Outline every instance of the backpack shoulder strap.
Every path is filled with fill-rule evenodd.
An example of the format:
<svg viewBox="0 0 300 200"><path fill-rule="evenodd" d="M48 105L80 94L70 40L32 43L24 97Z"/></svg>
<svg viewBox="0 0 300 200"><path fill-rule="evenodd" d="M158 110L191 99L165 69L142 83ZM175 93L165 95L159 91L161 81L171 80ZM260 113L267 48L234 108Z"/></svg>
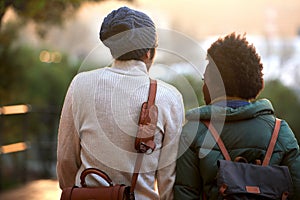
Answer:
<svg viewBox="0 0 300 200"><path fill-rule="evenodd" d="M276 117L274 130L272 134L272 135L267 151L264 159L262 165L264 166L268 165L270 160L276 143L278 136L281 124L281 120L277 118Z"/></svg>
<svg viewBox="0 0 300 200"><path fill-rule="evenodd" d="M280 119L276 118L274 130L268 147L265 157L262 164L264 166L268 165L270 160L276 143L280 129L281 121ZM207 127L211 133L218 145L222 153L226 160L231 160L230 156L225 146L218 133L212 124L208 121L202 121Z"/></svg>
<svg viewBox="0 0 300 200"><path fill-rule="evenodd" d="M230 162L231 158L226 148L217 131L212 124L208 121L202 121L207 127L211 133L218 145L225 159L225 160L229 160Z"/></svg>

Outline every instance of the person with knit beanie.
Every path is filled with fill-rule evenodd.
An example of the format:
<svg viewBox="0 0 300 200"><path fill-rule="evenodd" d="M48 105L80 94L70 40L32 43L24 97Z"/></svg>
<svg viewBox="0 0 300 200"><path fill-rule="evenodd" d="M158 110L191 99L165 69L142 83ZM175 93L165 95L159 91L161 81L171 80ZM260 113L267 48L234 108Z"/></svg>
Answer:
<svg viewBox="0 0 300 200"><path fill-rule="evenodd" d="M127 7L122 7L110 13L104 20L101 27L100 34L100 38L103 43L110 49L113 58L121 60L135 59L140 60L143 55L150 49L157 47L157 40L156 29L154 24L152 20L145 14L141 12L131 9Z"/></svg>
<svg viewBox="0 0 300 200"><path fill-rule="evenodd" d="M104 45L109 49L113 58L112 66L80 73L74 77L67 92L62 110L58 133L57 160L57 175L61 189L75 185L80 187L80 174L84 169L92 167L100 169L109 175L115 184L131 185L131 180L137 155L134 147L135 139L138 128L138 122L142 103L147 101L150 82L149 71L154 59L157 45L157 31L154 23L149 16L142 12L126 7L122 7L111 12L105 17L101 26L99 36ZM152 153L144 155L138 179L134 191L136 200L153 200L157 199L166 200L173 199L173 187L175 180L175 172L177 153L182 126L184 122L184 109L182 96L176 88L162 81L157 80L157 90L155 104L158 109L158 119L155 129L154 141L156 147ZM86 181L88 186L104 185L103 180L96 176L87 176Z"/></svg>

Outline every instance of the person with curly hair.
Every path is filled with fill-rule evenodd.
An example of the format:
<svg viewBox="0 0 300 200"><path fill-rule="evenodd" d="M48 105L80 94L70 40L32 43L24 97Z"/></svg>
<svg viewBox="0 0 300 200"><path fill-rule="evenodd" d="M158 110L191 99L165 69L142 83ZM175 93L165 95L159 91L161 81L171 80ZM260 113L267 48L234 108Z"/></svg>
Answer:
<svg viewBox="0 0 300 200"><path fill-rule="evenodd" d="M223 38L220 38L211 45L207 52L208 63L204 75L203 92L206 105L187 111L186 118L187 122L182 131L176 170L176 179L174 189L175 199L181 200L198 199L218 199L218 189L216 181L216 177L218 168L217 164L217 160L224 159L220 149L211 135L208 131L204 121L210 121L218 131L232 160L238 156L246 158L251 163L257 160L263 160L274 128L275 120L274 110L270 101L266 99L257 99L264 86L263 71L263 66L254 46L249 44L245 35L241 35L233 33ZM280 132L270 161L270 165L284 165L288 167L292 178L293 184L294 195L289 197L289 199L300 199L300 155L299 146L294 134L285 121L281 120Z"/></svg>

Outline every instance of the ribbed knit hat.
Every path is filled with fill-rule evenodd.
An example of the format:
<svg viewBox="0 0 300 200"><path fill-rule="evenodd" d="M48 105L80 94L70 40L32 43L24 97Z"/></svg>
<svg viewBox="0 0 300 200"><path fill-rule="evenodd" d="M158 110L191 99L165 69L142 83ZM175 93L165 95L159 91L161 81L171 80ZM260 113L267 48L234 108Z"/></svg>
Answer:
<svg viewBox="0 0 300 200"><path fill-rule="evenodd" d="M100 35L100 40L110 49L111 53L114 58L118 58L124 54L129 52L134 51L137 57L143 56L150 48L154 48L156 46L157 40L156 28L152 20L146 14L139 11L134 10L127 7L122 7L118 9L113 11L104 18L99 35Z"/></svg>

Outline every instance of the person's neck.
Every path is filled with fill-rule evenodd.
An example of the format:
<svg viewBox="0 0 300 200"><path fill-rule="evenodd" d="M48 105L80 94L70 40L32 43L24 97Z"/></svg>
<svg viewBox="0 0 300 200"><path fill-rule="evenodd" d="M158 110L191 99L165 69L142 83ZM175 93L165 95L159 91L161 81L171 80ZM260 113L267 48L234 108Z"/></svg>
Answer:
<svg viewBox="0 0 300 200"><path fill-rule="evenodd" d="M230 101L234 100L243 101L250 102L249 100L238 97L228 96L220 96L222 97L218 97L212 100L210 104L213 104L217 102L224 101Z"/></svg>
<svg viewBox="0 0 300 200"><path fill-rule="evenodd" d="M239 97L223 96L221 97L216 98L209 104L214 105L224 107L238 108L239 107L247 105L251 102L250 101Z"/></svg>

